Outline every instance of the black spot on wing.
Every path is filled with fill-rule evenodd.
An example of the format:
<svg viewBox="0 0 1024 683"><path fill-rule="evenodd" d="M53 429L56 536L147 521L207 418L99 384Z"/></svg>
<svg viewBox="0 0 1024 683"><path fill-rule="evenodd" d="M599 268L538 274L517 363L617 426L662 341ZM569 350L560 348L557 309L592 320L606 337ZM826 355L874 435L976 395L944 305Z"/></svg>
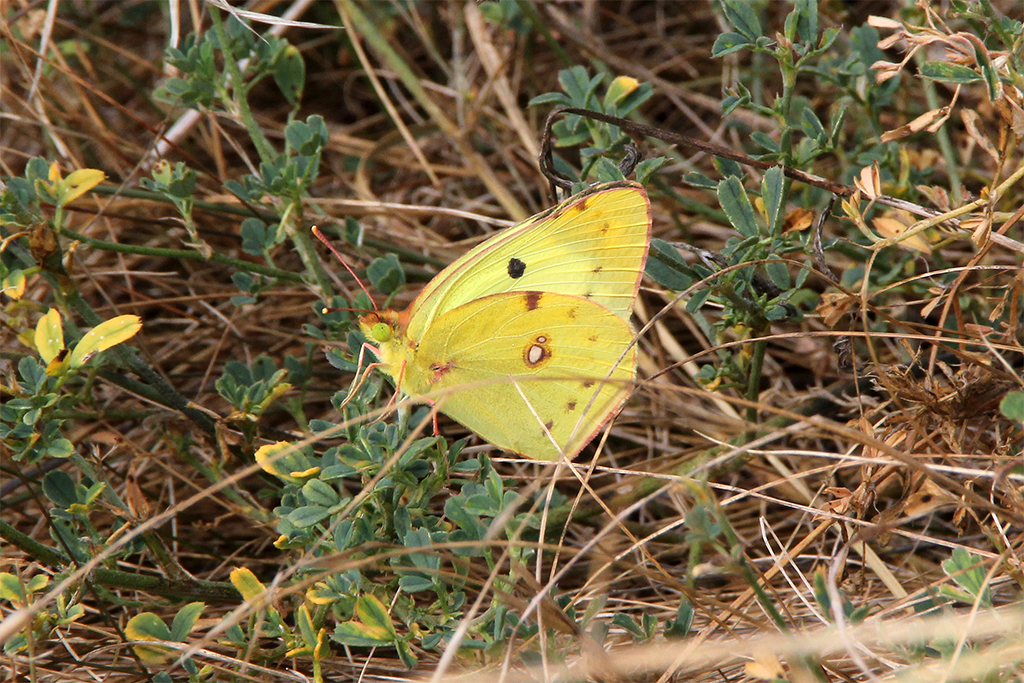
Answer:
<svg viewBox="0 0 1024 683"><path fill-rule="evenodd" d="M507 266L507 270L510 277L514 279L518 279L524 275L526 270L526 263L519 259L514 257L509 260Z"/></svg>

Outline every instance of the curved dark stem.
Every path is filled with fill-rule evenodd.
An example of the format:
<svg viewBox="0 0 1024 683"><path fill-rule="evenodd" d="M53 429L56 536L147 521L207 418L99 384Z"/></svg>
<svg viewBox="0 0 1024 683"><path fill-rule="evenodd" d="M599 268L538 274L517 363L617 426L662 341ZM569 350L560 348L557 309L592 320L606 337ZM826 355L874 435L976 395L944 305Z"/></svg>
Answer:
<svg viewBox="0 0 1024 683"><path fill-rule="evenodd" d="M552 111L545 124L540 160L541 171L552 182L552 188L570 189L572 183L554 170L552 160L551 128L558 117L564 115L577 115L618 126L634 137L649 136L671 144L701 151L763 171L780 165L786 177L827 191L842 197L851 197L856 190L853 186L846 185L773 162L757 160L726 147L624 119L585 109L573 107L562 107ZM882 195L872 198L875 203L906 210L915 215L930 217L939 216L940 212L896 198ZM949 218L949 223L958 227L960 222Z"/></svg>

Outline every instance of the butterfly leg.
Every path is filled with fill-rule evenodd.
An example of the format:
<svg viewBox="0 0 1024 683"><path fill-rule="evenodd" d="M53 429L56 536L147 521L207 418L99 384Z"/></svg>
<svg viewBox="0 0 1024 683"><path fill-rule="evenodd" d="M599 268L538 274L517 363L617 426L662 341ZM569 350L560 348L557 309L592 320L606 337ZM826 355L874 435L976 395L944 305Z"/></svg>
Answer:
<svg viewBox="0 0 1024 683"><path fill-rule="evenodd" d="M338 407L339 412L345 407L366 380L372 370L386 364L382 362L369 363L364 370L353 382L344 401ZM375 347L368 343L364 343L361 347L356 363L357 367L362 366L366 351L376 352Z"/></svg>

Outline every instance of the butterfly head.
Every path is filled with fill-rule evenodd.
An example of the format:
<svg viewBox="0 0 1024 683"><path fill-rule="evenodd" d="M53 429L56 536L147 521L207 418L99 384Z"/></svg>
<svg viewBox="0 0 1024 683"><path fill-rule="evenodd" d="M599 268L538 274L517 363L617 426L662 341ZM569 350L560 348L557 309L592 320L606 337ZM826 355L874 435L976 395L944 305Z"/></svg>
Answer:
<svg viewBox="0 0 1024 683"><path fill-rule="evenodd" d="M359 325L362 332L369 342L377 347L377 354L386 362L390 362L409 352L405 347L411 344L407 337L408 315L406 311L398 312L390 310L384 310L363 315L359 319Z"/></svg>
<svg viewBox="0 0 1024 683"><path fill-rule="evenodd" d="M365 314L359 318L359 325L360 329L369 342L383 365L383 371L398 380L399 368L404 366L410 359L411 350L406 336L407 314L388 310Z"/></svg>
<svg viewBox="0 0 1024 683"><path fill-rule="evenodd" d="M371 343L386 344L392 341L397 335L400 327L399 314L393 311L383 311L365 314L359 318L360 329Z"/></svg>

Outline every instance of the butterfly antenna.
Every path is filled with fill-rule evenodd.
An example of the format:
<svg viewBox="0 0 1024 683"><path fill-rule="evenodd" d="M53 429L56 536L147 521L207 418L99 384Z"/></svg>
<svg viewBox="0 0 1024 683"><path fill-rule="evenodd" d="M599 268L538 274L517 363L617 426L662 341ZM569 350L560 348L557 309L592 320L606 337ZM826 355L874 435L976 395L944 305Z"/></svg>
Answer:
<svg viewBox="0 0 1024 683"><path fill-rule="evenodd" d="M319 229L316 225L311 228L313 233L335 256L352 276L362 290L367 296L373 306L375 312L379 312L373 298L361 280L340 253ZM331 309L334 310L350 310L348 309Z"/></svg>

